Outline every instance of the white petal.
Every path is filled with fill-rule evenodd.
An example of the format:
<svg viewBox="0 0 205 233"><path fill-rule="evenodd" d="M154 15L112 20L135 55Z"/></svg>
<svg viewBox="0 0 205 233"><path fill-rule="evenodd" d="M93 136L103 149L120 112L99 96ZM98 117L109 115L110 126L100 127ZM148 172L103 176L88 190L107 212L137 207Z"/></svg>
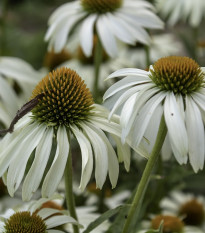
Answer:
<svg viewBox="0 0 205 233"><path fill-rule="evenodd" d="M10 87L8 83L0 74L0 92L1 100L5 103L6 107L6 108L10 114L10 115L12 118L17 111L18 109L17 97L11 86Z"/></svg>
<svg viewBox="0 0 205 233"><path fill-rule="evenodd" d="M41 208L39 212L38 210L38 215L43 219L45 219L50 216L57 213L61 213L62 215L62 212L60 210L48 208L43 208L42 210Z"/></svg>
<svg viewBox="0 0 205 233"><path fill-rule="evenodd" d="M135 76L137 80L137 77L141 77L139 78L144 77L146 81L147 80L150 80L149 75L148 77L149 72L139 69L131 68L123 68L125 69L121 69L114 72L107 77L107 79L118 77L131 76Z"/></svg>
<svg viewBox="0 0 205 233"><path fill-rule="evenodd" d="M124 163L125 168L128 172L130 168L130 163L131 153L130 146L129 146L126 144L123 145L121 142L120 138L119 138L114 135L111 136L114 138L114 139L116 143L117 147L117 153L119 158L122 158L122 160Z"/></svg>
<svg viewBox="0 0 205 233"><path fill-rule="evenodd" d="M63 48L65 45L70 32L74 24L76 24L78 20L80 20L83 16L85 14L77 14L75 15L74 15L65 21L63 25L62 25L60 29L59 27L55 35L54 51L56 52L60 52Z"/></svg>
<svg viewBox="0 0 205 233"><path fill-rule="evenodd" d="M52 145L53 133L53 128L48 128L46 132L44 134L42 139L36 148L35 157L31 167L27 175L23 184L22 191L22 199L25 201L29 201L32 196L32 194L36 191L40 184L42 178L45 171L45 168L50 155Z"/></svg>
<svg viewBox="0 0 205 233"><path fill-rule="evenodd" d="M103 98L104 100L108 98L116 93L121 90L131 86L134 85L145 83L148 82L143 78L145 77L140 77L136 78L135 76L128 76L126 77L112 85L105 93Z"/></svg>
<svg viewBox="0 0 205 233"><path fill-rule="evenodd" d="M184 121L183 120L181 116L180 111L178 108L179 105L177 104L176 99L173 93L172 92L167 95L167 96L165 100L164 107L164 114L169 136L173 150L176 150L174 154L175 154L176 159L179 155L181 158L186 157L187 157L188 149L188 139Z"/></svg>
<svg viewBox="0 0 205 233"><path fill-rule="evenodd" d="M126 43L133 44L134 44L136 40L134 36L130 33L129 32L126 26L127 26L125 22L120 18L110 13L107 13L107 17L105 18L107 22L107 23L115 36L120 40Z"/></svg>
<svg viewBox="0 0 205 233"><path fill-rule="evenodd" d="M99 135L102 139L107 147L108 155L108 168L109 176L113 189L116 186L119 174L119 165L117 157L115 152L113 148L103 131L89 123L88 122L89 127Z"/></svg>
<svg viewBox="0 0 205 233"><path fill-rule="evenodd" d="M117 55L118 51L117 52L117 47L115 39L106 22L104 18L107 17L103 15L99 17L96 24L96 27L98 35L100 38L102 44L107 54L111 57L115 57Z"/></svg>
<svg viewBox="0 0 205 233"><path fill-rule="evenodd" d="M159 92L159 93L149 99L145 105L144 105L140 111L138 116L135 120L134 127L134 131L133 135L134 139L134 145L137 147L142 139L146 129L153 114L155 110L165 97L166 94L162 92Z"/></svg>
<svg viewBox="0 0 205 233"><path fill-rule="evenodd" d="M195 172L198 172L199 169L203 169L204 163L205 152L204 143L204 127L202 119L201 114L197 106L194 102L191 97L186 97L186 124L188 137L189 145L189 159L192 166Z"/></svg>
<svg viewBox="0 0 205 233"><path fill-rule="evenodd" d="M130 97L134 94L140 89L141 89L141 85L139 86L135 86L129 89L122 94L121 95L116 101L116 102L113 107L112 110L109 115L109 121L112 116L123 103Z"/></svg>
<svg viewBox="0 0 205 233"><path fill-rule="evenodd" d="M75 219L69 216L61 215L59 216L54 216L45 220L45 225L46 223L47 229L48 229L58 226L62 225L66 223L68 223L77 224L77 223Z"/></svg>
<svg viewBox="0 0 205 233"><path fill-rule="evenodd" d="M53 162L46 176L42 186L42 196L48 196L48 197L52 195L56 189L63 175L67 160L69 151L69 143L67 135L66 128L62 126L63 127L59 127L57 133L57 147L55 157Z"/></svg>
<svg viewBox="0 0 205 233"><path fill-rule="evenodd" d="M153 87L153 84L149 83L148 84L140 85L141 87L141 89L138 94L135 98L135 102L133 106L130 102L131 101L127 101L124 106L121 112L121 116L120 121L122 128L122 141L123 143L125 139L129 133L133 125L135 119L138 113L141 108L146 102L148 100L159 91L158 88ZM129 106L130 104L130 108Z"/></svg>
<svg viewBox="0 0 205 233"><path fill-rule="evenodd" d="M88 56L92 55L93 43L93 36L94 24L97 17L97 15L95 14L93 14L86 19L83 22L80 33L80 43L84 52L86 56Z"/></svg>
<svg viewBox="0 0 205 233"><path fill-rule="evenodd" d="M36 124L34 130L26 137L20 142L21 146L21 147L18 154L11 162L8 170L7 179L7 186L9 194L12 196L19 186L23 178L27 163L30 156L33 151L39 143L41 139L46 128L43 124L39 126Z"/></svg>
<svg viewBox="0 0 205 233"><path fill-rule="evenodd" d="M95 161L95 170L96 186L100 188L101 189L105 181L108 169L108 152L107 147L105 143L98 133L91 129L91 128L84 124L81 124L82 127L85 131L90 140L91 143L94 151Z"/></svg>
<svg viewBox="0 0 205 233"><path fill-rule="evenodd" d="M76 127L71 127L72 130L80 146L81 150L82 160L82 164L81 179L79 188L82 190L84 190L86 186L90 179L92 173L93 167L93 155L91 146L89 141L81 131Z"/></svg>

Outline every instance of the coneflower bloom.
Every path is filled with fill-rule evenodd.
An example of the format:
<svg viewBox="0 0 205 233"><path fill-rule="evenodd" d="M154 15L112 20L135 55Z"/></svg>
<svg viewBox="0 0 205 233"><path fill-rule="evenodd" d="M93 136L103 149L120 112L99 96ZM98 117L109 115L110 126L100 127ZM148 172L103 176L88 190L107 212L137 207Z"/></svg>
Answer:
<svg viewBox="0 0 205 233"><path fill-rule="evenodd" d="M44 198L37 201L33 201L25 205L19 207L15 209L8 209L4 214L0 216L0 228L1 232L6 233L20 233L18 232L25 233L60 233L65 231L57 229L55 228L63 225L67 223L78 224L75 219L69 216L69 214L65 210L63 211L57 209L49 208L44 208L40 209L43 204L49 200Z"/></svg>
<svg viewBox="0 0 205 233"><path fill-rule="evenodd" d="M188 225L196 226L205 228L205 200L203 196L197 196L191 193L184 193L180 191L174 191L169 195L171 196L163 198L160 202L160 206L162 209L163 213L168 214L173 214L182 218L185 224Z"/></svg>
<svg viewBox="0 0 205 233"><path fill-rule="evenodd" d="M205 1L203 0L194 0L196 1L190 0L156 0L156 7L162 16L167 18L168 16L168 23L171 25L175 25L177 22L182 21L188 21L189 24L193 27L198 27L202 21L204 17L205 9Z"/></svg>
<svg viewBox="0 0 205 233"><path fill-rule="evenodd" d="M149 2L142 0L78 0L73 2L64 4L54 11L48 21L49 27L45 36L45 40L49 42L49 49L53 49L57 52L61 51L65 46L73 28L77 27L82 48L86 56L90 56L92 53L94 32L96 31L107 54L112 57L117 56L117 47L116 38L128 44L133 44L137 41L147 44L151 41L148 34L144 28L155 29L163 29L163 22L153 13L154 7Z"/></svg>
<svg viewBox="0 0 205 233"><path fill-rule="evenodd" d="M104 96L104 100L111 98L110 105L111 111L110 116L121 106L123 106L121 111L120 120L122 128L122 141L124 141L129 134L133 139L133 145L137 146L142 140L146 138L148 143L155 141L160 119L164 115L165 120L168 131L168 137L170 145L175 157L180 164L187 164L188 158L195 172L203 168L205 152L204 145L204 139L205 89L205 77L204 68L202 68L193 60L187 57L179 57L171 56L160 59L146 71L138 69L125 69L119 70L110 75L108 78L125 77L113 85L107 90ZM146 136L146 131L149 132L149 137Z"/></svg>
<svg viewBox="0 0 205 233"><path fill-rule="evenodd" d="M108 122L108 111L100 105L95 105L90 92L79 75L74 71L67 68L62 68L49 73L36 87L33 92L31 99L34 99L40 96L37 104L30 113L22 117L14 127L14 132L5 136L1 142L0 151L0 176L4 175L4 180L7 185L11 197L19 186L24 176L27 163L33 151L35 151L35 157L23 183L22 192L23 201L31 198L32 193L36 191L40 184L51 152L52 145L57 143L55 156L42 184L42 196L50 196L55 191L63 175L70 147L70 136L73 135L79 143L82 155L82 172L80 186L81 190L85 188L90 178L93 168L93 155L95 159L95 175L97 187L102 188L108 172L112 187L115 187L117 182L119 170L118 159L114 150L103 130L116 136L120 137L121 131L121 126L117 123L118 119L114 117L114 121ZM118 145L120 160L125 161L125 165L129 168L129 145L124 147L120 144L119 139L116 142Z"/></svg>
<svg viewBox="0 0 205 233"><path fill-rule="evenodd" d="M185 225L182 219L174 215L166 215L160 214L155 216L150 220L152 221L147 221L142 224L143 226L144 224L144 230L140 230L135 233L145 233L151 231L149 232L154 232L159 229L160 229L160 232L167 233L203 233L203 231L199 228Z"/></svg>

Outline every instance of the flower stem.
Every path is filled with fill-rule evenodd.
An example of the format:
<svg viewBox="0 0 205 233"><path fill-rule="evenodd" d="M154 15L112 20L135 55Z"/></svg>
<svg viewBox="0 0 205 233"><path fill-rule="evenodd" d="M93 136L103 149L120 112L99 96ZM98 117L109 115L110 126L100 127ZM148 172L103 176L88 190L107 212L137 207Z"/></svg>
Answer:
<svg viewBox="0 0 205 233"><path fill-rule="evenodd" d="M72 175L72 156L71 149L69 149L69 153L68 158L66 165L64 174L65 184L65 193L67 209L69 210L70 214L73 218L77 220L77 216L75 208L75 202L73 194L73 190ZM78 226L74 225L73 226L74 233L79 233L79 231Z"/></svg>
<svg viewBox="0 0 205 233"><path fill-rule="evenodd" d="M147 163L141 179L139 184L134 198L130 209L128 215L128 216L123 229L123 233L127 233L129 232L129 228L131 224L136 211L136 209L139 213L139 205L144 193L144 191L146 187L148 182L153 168L157 160L164 141L167 133L167 130L164 118L164 114L161 119L161 120L155 144L152 151Z"/></svg>
<svg viewBox="0 0 205 233"><path fill-rule="evenodd" d="M95 77L93 85L93 95L95 100L97 101L99 96L99 82L100 66L102 61L103 51L102 45L100 39L98 35L95 37L97 37L96 40L96 44L94 52L94 59L95 73Z"/></svg>
<svg viewBox="0 0 205 233"><path fill-rule="evenodd" d="M193 58L197 63L198 61L198 56L197 52L198 46L198 36L199 32L198 27L193 27L192 29L193 41L194 45L193 46Z"/></svg>

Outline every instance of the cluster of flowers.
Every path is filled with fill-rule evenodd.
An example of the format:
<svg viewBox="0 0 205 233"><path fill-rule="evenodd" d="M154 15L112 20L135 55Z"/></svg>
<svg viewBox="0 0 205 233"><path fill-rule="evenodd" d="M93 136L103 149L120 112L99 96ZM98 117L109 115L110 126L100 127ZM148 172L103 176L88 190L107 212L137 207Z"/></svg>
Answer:
<svg viewBox="0 0 205 233"><path fill-rule="evenodd" d="M48 21L49 26L44 38L48 43L48 52L44 67L37 71L26 62L18 58L0 56L0 124L6 128L0 131L2 135L0 143L0 175L11 198L20 191L23 201L29 201L21 205L19 199L15 199L18 204L10 210L11 204L2 205L2 211L7 211L0 216L0 231L4 233L26 232L39 233L81 232L96 218L100 217L96 205L96 196L87 191L94 169L96 188L102 189L108 175L112 188L117 187L120 170L119 162L123 162L125 169L129 172L131 165L131 149L148 161L132 205L128 214L128 219L123 228L123 233L159 232L164 233L202 233L205 229L205 199L176 192L171 193L172 199L166 198L161 200L160 205L162 209L159 215L150 215L151 221L141 221L135 232L128 230L133 219L135 208L146 188L152 170L161 150L162 159L170 159L173 155L179 164L190 164L195 173L203 169L205 156L205 134L204 130L205 116L205 68L198 65L196 61L184 55L184 47L173 35L160 33L152 36L152 31L163 30L164 24L157 14L156 10L172 26L182 19L189 22L194 29L200 26L205 12L205 0L191 1L157 0L154 5L145 0L75 0L59 7L53 12ZM72 151L76 149L76 141L79 146L81 154L81 176L78 191L73 191L72 176ZM113 209L131 196L127 189L120 193L104 200L108 209ZM93 232L107 232L108 228L112 230L112 223L102 216ZM78 195L79 191L86 194L86 206L75 209L72 194ZM55 193L64 178L65 184L61 191L62 197ZM40 199L30 201L37 195ZM65 202L69 211L65 210ZM5 203L11 203L2 198Z"/></svg>

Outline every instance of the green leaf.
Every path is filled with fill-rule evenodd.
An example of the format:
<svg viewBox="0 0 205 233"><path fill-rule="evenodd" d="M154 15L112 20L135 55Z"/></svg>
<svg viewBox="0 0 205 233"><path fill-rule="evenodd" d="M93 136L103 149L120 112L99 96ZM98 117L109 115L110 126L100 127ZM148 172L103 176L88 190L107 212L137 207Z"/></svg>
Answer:
<svg viewBox="0 0 205 233"><path fill-rule="evenodd" d="M123 209L131 208L130 207L130 205L123 205L119 206L113 209L109 210L104 213L94 221L89 224L87 228L83 233L88 233L90 232L97 227L106 220L113 216Z"/></svg>

